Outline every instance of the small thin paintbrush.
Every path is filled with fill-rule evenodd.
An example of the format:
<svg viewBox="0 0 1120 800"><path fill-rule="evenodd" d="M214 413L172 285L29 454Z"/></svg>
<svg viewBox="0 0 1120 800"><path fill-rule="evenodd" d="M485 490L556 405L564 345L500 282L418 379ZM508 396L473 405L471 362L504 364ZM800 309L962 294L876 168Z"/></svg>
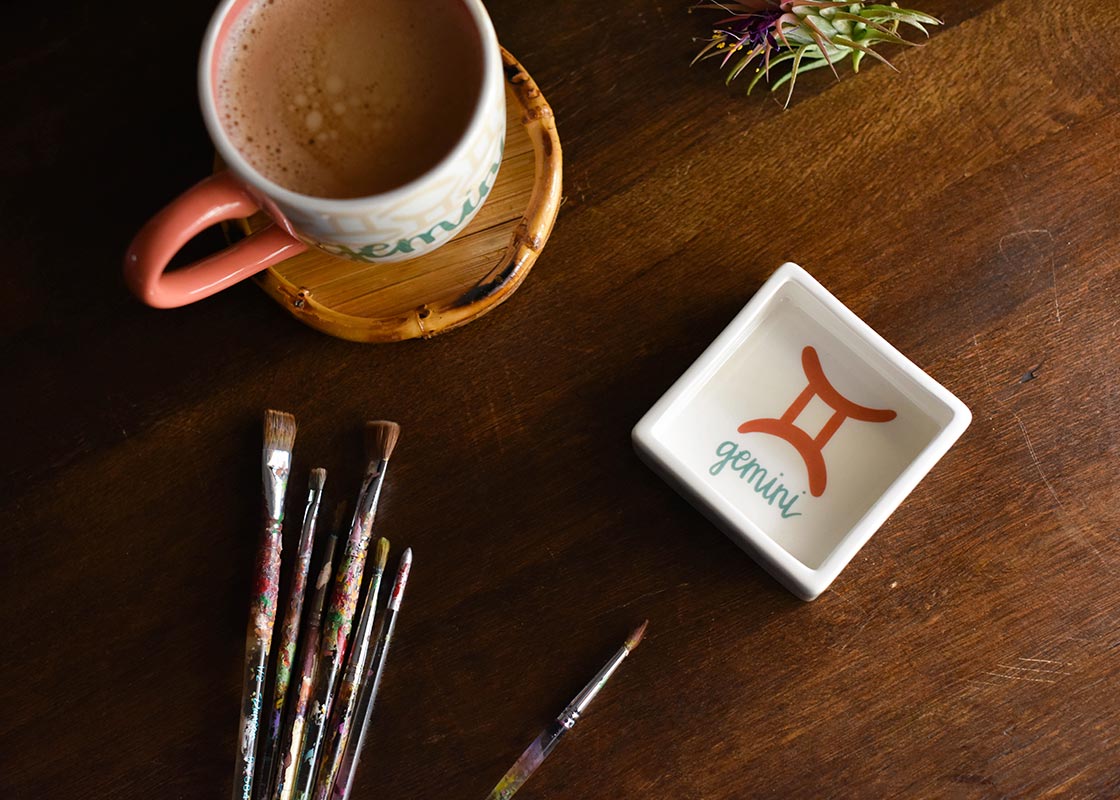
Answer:
<svg viewBox="0 0 1120 800"><path fill-rule="evenodd" d="M346 667L332 713L332 719L325 742L314 795L315 800L326 800L338 772L354 719L360 683L364 675L371 642L381 580L384 572L389 551L389 541L381 537L377 543L375 564L359 619L353 647L346 661Z"/></svg>
<svg viewBox="0 0 1120 800"><path fill-rule="evenodd" d="M399 436L400 429L396 422L378 421L367 423L365 431L365 444L369 461L351 526L350 533L341 557L329 607L322 624L318 673L305 727L304 740L293 783L294 797L300 800L309 798L314 788L320 753L348 642L353 619L358 601L371 532L380 493L389 460Z"/></svg>
<svg viewBox="0 0 1120 800"><path fill-rule="evenodd" d="M239 747L233 790L233 800L251 800L258 727L263 695L267 662L275 620L278 597L284 502L297 426L295 418L291 414L267 409L264 422L264 444L262 459L266 521L257 555L246 640L246 655L242 702L239 725Z"/></svg>
<svg viewBox="0 0 1120 800"><path fill-rule="evenodd" d="M354 719L359 725L356 735L351 734L344 747L342 760L333 784L331 797L348 799L351 793L358 764L370 724L373 709L396 623L412 565L412 550L408 547L402 555L395 581L382 622L377 644L361 684L360 696Z"/></svg>
<svg viewBox="0 0 1120 800"><path fill-rule="evenodd" d="M258 797L266 798L271 787L274 764L280 745L281 722L288 691L299 631L314 543L317 520L327 474L325 469L315 467L310 474L308 496L298 546L296 567L293 572L276 655L275 674L268 730L259 754L259 777Z"/></svg>
<svg viewBox="0 0 1120 800"><path fill-rule="evenodd" d="M271 780L272 784L269 795L274 800L291 800L295 770L302 744L306 715L317 670L319 651L321 618L332 573L334 551L343 525L345 502L340 502L337 506L331 532L325 547L315 586L315 594L310 602L300 638L301 666L298 682L293 686L294 700L289 706L289 716L280 758Z"/></svg>
<svg viewBox="0 0 1120 800"><path fill-rule="evenodd" d="M565 733L573 727L621 663L640 642L648 624L648 620L632 632L624 644L566 708L528 747L503 777L488 796L487 800L508 800L528 779L555 747Z"/></svg>

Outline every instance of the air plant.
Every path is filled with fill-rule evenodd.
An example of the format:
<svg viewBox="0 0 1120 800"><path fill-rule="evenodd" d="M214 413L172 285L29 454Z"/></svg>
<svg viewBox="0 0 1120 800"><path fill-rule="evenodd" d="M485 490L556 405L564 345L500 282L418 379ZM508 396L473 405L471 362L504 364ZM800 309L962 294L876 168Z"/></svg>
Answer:
<svg viewBox="0 0 1120 800"><path fill-rule="evenodd" d="M732 64L725 80L728 84L753 64L756 71L748 86L748 95L764 76L772 92L788 82L789 86L785 102L788 107L797 76L801 73L828 66L839 79L835 64L849 57L854 71L858 72L862 58L870 56L898 70L873 48L883 43L917 46L898 35L899 26L905 24L929 35L925 26L942 24L937 18L920 11L899 8L896 3L850 2L831 2L824 0L743 0L739 2L701 2L692 8L720 11L728 15L714 24L712 35L692 62L720 57L721 68Z"/></svg>

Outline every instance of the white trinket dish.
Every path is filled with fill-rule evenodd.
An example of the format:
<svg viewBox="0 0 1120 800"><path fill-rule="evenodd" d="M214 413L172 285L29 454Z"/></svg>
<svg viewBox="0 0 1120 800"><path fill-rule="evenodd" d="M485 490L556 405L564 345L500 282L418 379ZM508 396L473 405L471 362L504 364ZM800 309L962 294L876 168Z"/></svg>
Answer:
<svg viewBox="0 0 1120 800"><path fill-rule="evenodd" d="M819 596L970 424L971 414L961 401L895 349L795 263L781 266L711 345L635 426L632 439L640 457L793 593L806 601Z"/></svg>

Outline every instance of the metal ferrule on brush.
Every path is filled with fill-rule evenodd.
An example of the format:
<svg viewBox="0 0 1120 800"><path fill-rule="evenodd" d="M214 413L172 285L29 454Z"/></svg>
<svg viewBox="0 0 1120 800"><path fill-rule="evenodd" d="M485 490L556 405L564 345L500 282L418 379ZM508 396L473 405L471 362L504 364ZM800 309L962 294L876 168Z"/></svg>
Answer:
<svg viewBox="0 0 1120 800"><path fill-rule="evenodd" d="M322 500L323 492L323 487L313 485L309 489L301 533L301 538L311 537L317 525L317 520Z"/></svg>
<svg viewBox="0 0 1120 800"><path fill-rule="evenodd" d="M622 647L611 659L592 679L566 708L556 720L567 729L571 729L586 710L609 679L629 653L627 647Z"/></svg>
<svg viewBox="0 0 1120 800"><path fill-rule="evenodd" d="M263 465L265 504L269 520L282 520L284 500L290 469L291 457L291 451L266 448L264 452Z"/></svg>
<svg viewBox="0 0 1120 800"><path fill-rule="evenodd" d="M380 493L386 472L388 460L382 460L377 463L375 472L368 472L360 492L351 527L360 526L363 548L370 538Z"/></svg>
<svg viewBox="0 0 1120 800"><path fill-rule="evenodd" d="M377 463L375 472L371 475L366 494L368 502L364 504L369 515L369 523L372 524L379 500L379 496L383 485L388 461L380 459Z"/></svg>

